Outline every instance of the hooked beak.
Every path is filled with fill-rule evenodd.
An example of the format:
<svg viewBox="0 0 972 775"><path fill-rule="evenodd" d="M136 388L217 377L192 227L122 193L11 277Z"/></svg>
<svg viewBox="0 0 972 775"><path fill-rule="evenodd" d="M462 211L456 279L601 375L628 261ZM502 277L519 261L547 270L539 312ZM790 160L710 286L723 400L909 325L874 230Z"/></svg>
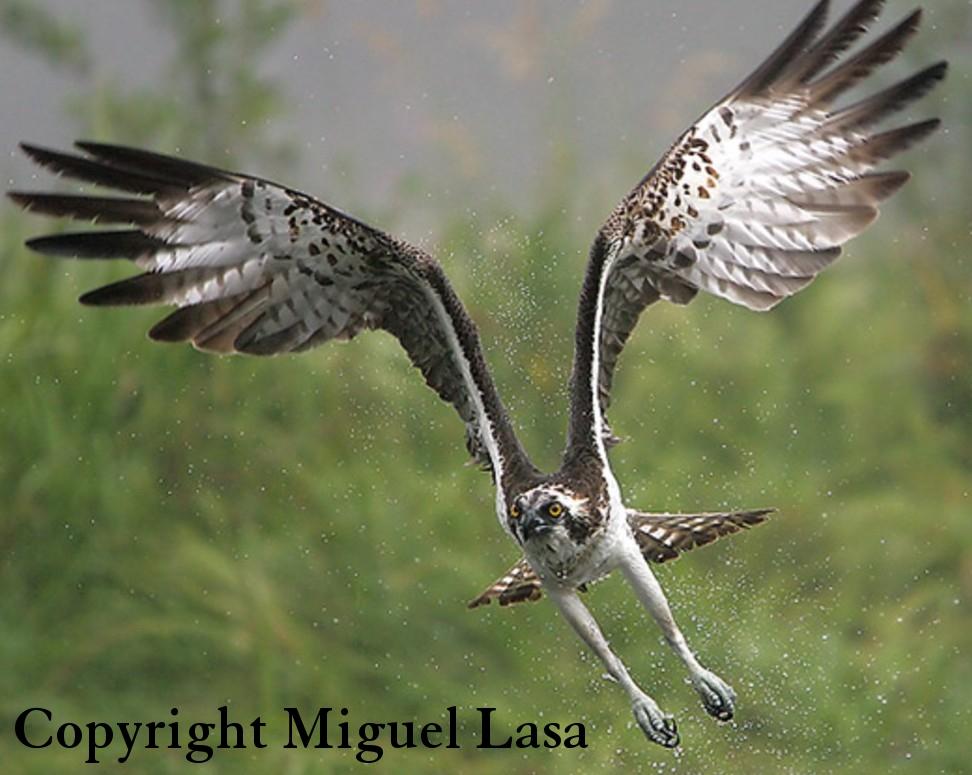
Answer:
<svg viewBox="0 0 972 775"><path fill-rule="evenodd" d="M536 513L531 511L524 515L524 517L521 528L521 533L524 543L536 535L541 535L552 530L553 526Z"/></svg>

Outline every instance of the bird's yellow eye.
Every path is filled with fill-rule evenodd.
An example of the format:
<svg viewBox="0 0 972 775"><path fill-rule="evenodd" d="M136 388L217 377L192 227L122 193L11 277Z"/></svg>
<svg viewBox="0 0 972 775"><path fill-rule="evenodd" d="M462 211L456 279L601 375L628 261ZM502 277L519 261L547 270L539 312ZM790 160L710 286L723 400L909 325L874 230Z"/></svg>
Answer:
<svg viewBox="0 0 972 775"><path fill-rule="evenodd" d="M561 516L563 512L563 508L561 504L557 502L553 502L547 506L547 512L551 517L556 518Z"/></svg>
<svg viewBox="0 0 972 775"><path fill-rule="evenodd" d="M513 503L510 508L510 514L511 518L515 519L519 517L521 513L520 509L516 503Z"/></svg>

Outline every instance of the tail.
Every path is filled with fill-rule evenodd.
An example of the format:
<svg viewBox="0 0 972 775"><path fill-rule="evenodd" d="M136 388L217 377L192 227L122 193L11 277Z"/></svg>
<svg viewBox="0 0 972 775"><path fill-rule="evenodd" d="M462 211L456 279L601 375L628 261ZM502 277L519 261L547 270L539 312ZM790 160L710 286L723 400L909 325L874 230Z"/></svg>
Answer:
<svg viewBox="0 0 972 775"><path fill-rule="evenodd" d="M467 604L470 609L489 604L495 598L501 606L522 602L539 600L542 596L542 583L526 559L522 558L482 593L476 598Z"/></svg>

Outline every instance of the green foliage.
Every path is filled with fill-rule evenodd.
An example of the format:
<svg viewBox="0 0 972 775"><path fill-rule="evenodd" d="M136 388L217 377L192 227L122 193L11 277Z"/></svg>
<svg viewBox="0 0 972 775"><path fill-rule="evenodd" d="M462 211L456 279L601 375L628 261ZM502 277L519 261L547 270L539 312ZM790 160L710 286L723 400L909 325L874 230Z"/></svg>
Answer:
<svg viewBox="0 0 972 775"><path fill-rule="evenodd" d="M972 200L966 180L927 208L921 181L936 178L937 157L929 156L916 184L822 281L769 316L751 315L715 300L651 308L624 355L611 416L616 431L630 439L613 453L630 503L659 510L775 506L781 511L768 525L659 569L680 622L702 659L731 680L741 697L738 721L720 728L704 716L676 661L618 579L597 586L588 597L633 674L680 723L685 749L679 759L643 741L625 703L547 603L467 612L462 606L517 557L494 521L490 481L463 463L462 432L451 410L427 392L392 339L378 333L294 359L222 359L144 341L159 311L81 309L77 293L125 274L125 267L41 261L20 246L40 222L5 209L0 223L0 478L5 505L0 513L0 714L6 727L25 706L46 705L62 720L166 720L173 705L185 720L209 720L223 703L242 721L262 714L279 742L283 706L349 706L356 720L441 719L445 706L497 706L505 733L521 720L585 721L591 747L584 752L389 751L383 763L399 772L959 772L968 767L972 633L972 524L969 520L972 461L972 270L966 257ZM480 327L490 362L528 448L549 467L562 446L573 311L588 235L575 233L554 197L524 217L496 204L473 223L446 212L438 252ZM213 116L231 116L240 83L258 82L242 58L222 68L248 33L203 31L215 3L158 3L177 30L208 49L179 82L210 90ZM112 127L98 137L184 142L199 125L171 118L171 130L134 120L141 110L166 112L171 94L119 95L108 88L92 106L91 127ZM355 769L348 751L283 751L276 745L264 751L219 751L206 772L319 772ZM78 771L79 751L28 751L4 740L6 772ZM183 753L135 751L129 770L150 774L184 769ZM286 14L281 5L251 2L249 11ZM221 76L207 86L200 72L210 66ZM564 181L567 161L548 176Z"/></svg>
<svg viewBox="0 0 972 775"><path fill-rule="evenodd" d="M81 91L72 99L69 108L82 127L82 134L100 139L171 150L190 156L205 157L231 168L237 161L235 149L246 148L249 159L260 158L283 169L295 160L291 144L268 133L269 121L285 110L284 89L270 79L258 75L257 66L269 47L296 19L296 3L249 0L230 8L213 0L149 0L152 10L178 43L170 65L152 85L123 91L110 74L90 89Z"/></svg>
<svg viewBox="0 0 972 775"><path fill-rule="evenodd" d="M27 0L0 0L0 32L28 51L42 56L53 66L69 70L84 72L90 67L90 57L80 32L70 24L64 23Z"/></svg>

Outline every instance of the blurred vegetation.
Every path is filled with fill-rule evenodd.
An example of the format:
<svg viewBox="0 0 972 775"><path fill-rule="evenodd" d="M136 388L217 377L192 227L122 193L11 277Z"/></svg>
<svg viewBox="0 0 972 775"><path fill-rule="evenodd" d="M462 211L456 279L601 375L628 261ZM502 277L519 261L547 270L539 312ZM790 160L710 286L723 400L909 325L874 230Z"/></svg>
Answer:
<svg viewBox="0 0 972 775"><path fill-rule="evenodd" d="M26 51L41 55L51 66L84 74L90 67L90 56L84 44L82 33L72 25L57 18L28 0L0 0L0 29L7 38L20 46Z"/></svg>
<svg viewBox="0 0 972 775"><path fill-rule="evenodd" d="M643 741L625 701L547 603L467 613L463 605L517 557L495 523L489 479L464 463L461 430L450 408L433 399L390 337L375 334L302 357L266 361L212 358L186 348L149 345L143 335L159 311L90 311L76 306L78 292L123 274L125 268L40 261L21 246L42 224L5 206L0 219L0 475L4 505L0 517L0 711L4 772L79 772L79 751L27 751L8 737L15 716L29 705L49 706L59 721L167 720L174 705L184 721L209 720L222 703L242 722L261 714L278 742L283 706L349 706L354 721L441 720L445 706L497 706L506 732L523 720L585 721L591 746L587 751L389 751L378 767L401 772L960 773L970 769L972 654L972 331L971 196L967 173L968 82L954 77L945 90L952 129L909 158L917 179L826 278L767 317L704 298L687 308L653 307L625 353L612 414L613 425L631 440L614 451L617 472L632 505L663 510L777 506L781 513L768 525L659 570L678 617L701 658L732 681L741 699L737 722L720 728L704 716L676 661L618 579L596 586L589 599L633 674L679 721L685 748L678 758ZM573 309L589 235L578 234L553 193L526 215L497 204L470 223L463 212L443 213L438 252L481 329L488 356L527 446L543 465L553 466L562 444ZM92 136L182 150L225 164L225 147L280 161L269 121L285 107L257 72L258 53L298 17L297 5L251 0L217 24L215 2L153 2L179 42L172 78L151 92L80 94L73 116ZM217 751L206 772L323 772L357 768L349 751L284 751L276 745L263 751ZM0 10L26 20L6 29L51 61L86 57L81 39L20 3L5 2ZM135 751L127 771L164 774L185 768L185 751ZM551 190L583 190L565 149L545 178L572 182ZM398 210L379 224L395 231ZM586 202L608 212L612 200Z"/></svg>

